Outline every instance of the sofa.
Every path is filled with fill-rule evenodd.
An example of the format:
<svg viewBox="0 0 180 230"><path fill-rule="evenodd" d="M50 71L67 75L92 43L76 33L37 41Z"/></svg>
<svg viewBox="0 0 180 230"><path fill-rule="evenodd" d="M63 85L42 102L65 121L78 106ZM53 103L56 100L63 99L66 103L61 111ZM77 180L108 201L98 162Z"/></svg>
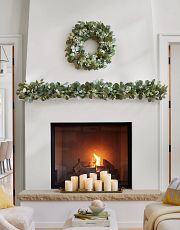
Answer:
<svg viewBox="0 0 180 230"><path fill-rule="evenodd" d="M153 202L146 206L144 213L144 221L143 230L180 230L180 206L171 205L169 204L165 204L161 202Z"/></svg>

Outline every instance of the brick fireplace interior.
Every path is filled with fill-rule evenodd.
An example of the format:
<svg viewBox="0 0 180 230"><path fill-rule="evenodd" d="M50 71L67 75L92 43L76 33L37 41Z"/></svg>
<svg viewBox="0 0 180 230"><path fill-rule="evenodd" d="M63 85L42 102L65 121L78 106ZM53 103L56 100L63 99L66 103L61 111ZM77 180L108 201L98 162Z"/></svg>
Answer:
<svg viewBox="0 0 180 230"><path fill-rule="evenodd" d="M112 179L118 179L119 187L132 188L132 122L106 122L104 123L51 123L51 188L64 188L64 182L69 179L73 174L78 176L85 173L88 174L95 171L99 176L100 171L105 170L112 174Z"/></svg>

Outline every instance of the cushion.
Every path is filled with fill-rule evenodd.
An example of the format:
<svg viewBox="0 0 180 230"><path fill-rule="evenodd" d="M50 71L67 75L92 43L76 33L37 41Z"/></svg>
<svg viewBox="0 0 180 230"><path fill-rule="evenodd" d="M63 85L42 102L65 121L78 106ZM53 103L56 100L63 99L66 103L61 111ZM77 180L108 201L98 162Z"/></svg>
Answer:
<svg viewBox="0 0 180 230"><path fill-rule="evenodd" d="M158 228L156 229L161 230L171 230L169 229L175 230L179 230L180 228L180 220L178 219L174 219L170 220L167 220L163 221L158 224Z"/></svg>
<svg viewBox="0 0 180 230"><path fill-rule="evenodd" d="M3 186L0 186L0 209L9 208L14 206L12 202L4 191Z"/></svg>
<svg viewBox="0 0 180 230"><path fill-rule="evenodd" d="M160 202L152 202L147 205L146 206L144 212L144 216L145 214L146 219L149 219L151 215L159 210L166 209L164 208L169 207L169 204L163 204L162 201Z"/></svg>
<svg viewBox="0 0 180 230"><path fill-rule="evenodd" d="M16 207L5 209L1 209L0 211L0 215L2 215L9 223L15 227L20 230L25 230L30 229L31 224L32 226L33 218L33 209L29 207L28 207L18 206L20 207Z"/></svg>
<svg viewBox="0 0 180 230"><path fill-rule="evenodd" d="M180 179L176 178L174 178L171 182L166 191L165 195L163 199L163 203L168 204L176 205L180 205Z"/></svg>

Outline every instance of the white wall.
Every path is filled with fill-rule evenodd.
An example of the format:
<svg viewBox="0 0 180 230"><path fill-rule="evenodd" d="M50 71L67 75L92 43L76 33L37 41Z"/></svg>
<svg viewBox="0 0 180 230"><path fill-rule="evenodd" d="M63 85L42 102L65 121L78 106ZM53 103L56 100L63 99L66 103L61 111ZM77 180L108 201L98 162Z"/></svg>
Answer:
<svg viewBox="0 0 180 230"><path fill-rule="evenodd" d="M33 43L31 40L29 44L35 50L42 42L41 50L32 54L32 59L38 55L37 61L37 65L32 63L32 75L27 76L28 80L36 79L42 76L48 81L73 81L78 79L82 81L91 79L104 78L108 80L117 81L119 77L123 80L133 80L137 78L151 78L154 72L153 68L151 42L148 41L151 39L151 30L153 29L148 26L145 28L149 31L146 34L141 28L144 19L148 21L150 26L151 19L150 12L144 9L145 3L149 8L149 1L119 1L117 8L115 2L113 7L117 9L114 15L112 2L103 1L102 5L103 10L99 10L99 5L102 1L95 2L94 9L92 2L84 1L77 11L79 3L72 1L64 5L64 1L59 1L59 7L56 0L52 2L49 8L50 1L46 1L46 4L32 0L32 7L31 14L35 14L34 21L31 15L30 31L33 30ZM71 65L65 62L64 55L62 48L67 36L73 24L78 20L92 19L92 11L94 19L98 17L108 24L112 24L113 31L117 32L119 29L118 35L119 45L120 49L114 58L111 66L103 70L87 73L83 71L78 71L78 76ZM26 64L26 49L28 26L28 20L29 0L0 0L0 35L15 34L19 33L23 35L23 72L25 76ZM155 43L155 58L157 53L156 44L156 38L158 33L176 34L180 32L180 16L179 12L180 4L179 0L151 0L152 4L153 28ZM155 163L152 177L149 186L157 187L158 181L158 176L157 163ZM157 129L156 124L158 121L158 107L156 104L151 111L154 115L155 122L153 122L155 131L154 131L157 142ZM36 29L38 34L42 33L38 31L40 25L44 31L49 28L45 35L48 35L47 39L41 34L40 39L36 38ZM43 181L44 187L49 187L49 165L46 161L48 180L45 175ZM105 8L110 8L110 12L113 12L114 18L113 24L111 23L112 15L106 17L104 13ZM48 51L53 59L53 62L46 61L44 56ZM56 103L56 108L60 103L61 109L65 109L67 104L63 100ZM158 149L153 156L149 155L154 161L158 162ZM91 105L92 101L75 102L78 106L82 103ZM49 159L49 150L44 153L45 159ZM118 102L118 111L120 111L123 103ZM58 21L57 15L67 16ZM47 48L45 39L51 42ZM158 148L151 140L148 144L153 144L154 148ZM42 20L39 16L39 12L43 13ZM148 113L143 112L144 117L148 116ZM37 156L37 149L32 153ZM44 69L48 62L49 68ZM40 59L42 64L38 68ZM109 72L113 69L113 76ZM45 18L47 13L48 22ZM31 25L36 27L35 31ZM57 72L62 70L63 74ZM27 65L31 67L31 62ZM33 126L36 126L36 122L34 122ZM37 3L37 9L34 8ZM41 111L39 107L38 114ZM52 13L51 17L49 18L50 13ZM150 54L148 62L148 54ZM30 107L34 105L26 105ZM27 132L31 133L27 128ZM147 155L143 155L145 159ZM145 40L148 43L145 45ZM56 53L55 49L59 50ZM118 116L118 121L121 119ZM149 136L153 135L150 132ZM33 165L30 162L30 167ZM37 22L37 28L35 25ZM33 106L33 110L36 110ZM62 119L58 118L58 121Z"/></svg>
<svg viewBox="0 0 180 230"><path fill-rule="evenodd" d="M67 82L79 81L83 82L103 78L108 81L133 81L139 79L153 79L155 71L154 62L152 24L150 0L148 1L139 0L133 1L114 0L113 3L107 0L91 1L78 0L74 1L68 0L54 0L52 5L52 0L31 0L30 8L27 69L27 81L32 81L43 77L47 81L54 81ZM25 117L26 133L26 189L45 189L50 188L51 147L50 144L50 122L101 121L132 121L133 125L133 189L149 188L154 189L158 188L159 183L158 164L158 103L153 103L134 101L112 101L90 100L71 100L69 101L59 100L43 102L37 102L30 104L26 103L26 113ZM116 53L112 60L112 64L108 65L105 69L97 71L84 71L76 70L73 65L69 64L64 56L65 42L69 33L74 25L79 20L101 20L105 23L110 25L116 37Z"/></svg>
<svg viewBox="0 0 180 230"><path fill-rule="evenodd" d="M11 0L0 0L0 36L2 35L4 36L21 34L22 36L22 63L23 61L22 66L23 77L25 80L26 66L27 46L28 28L29 8L29 0L15 0L17 1ZM9 131L6 130L7 135L9 138L9 133L11 133L10 128L12 131L12 126L11 129L9 124L9 128L7 128ZM7 102L6 104L6 110L10 111L10 104L7 105ZM8 79L10 79L11 75L8 75ZM4 84L2 79L1 81L2 85ZM8 84L10 85L10 81Z"/></svg>
<svg viewBox="0 0 180 230"><path fill-rule="evenodd" d="M116 81L120 76L122 80L133 80L137 78L151 78L153 75L153 66L150 59L152 59L152 47L149 38L151 39L151 28L147 26L148 33L143 32L140 28L143 23L141 19L144 18L149 21L148 25L150 25L151 18L149 10L144 10L144 4L149 5L149 1L119 1L116 12L113 23L111 23L112 17L105 17L104 9L110 7L111 13L113 6L109 6L107 2L103 1L102 5L103 11L99 9L99 5L102 1L96 2L94 8L89 6L92 2L84 1L77 11L78 4L74 6L77 2L68 2L65 6L63 1L59 1L60 6L57 6L57 1L51 1L51 5L49 8L50 1L46 1L46 4L32 0L31 21L30 27L33 31L33 40L28 44L33 47L33 53L31 59L38 55L36 68L33 63L32 76L28 75L28 80L36 79L42 76L47 80L51 81L63 81L86 80L100 78L98 77ZM103 21L112 25L113 30L117 33L117 27L119 28L118 39L120 49L114 58L112 64L104 70L86 73L78 71L78 77L73 68L69 64L65 62L62 41L64 38L64 43L73 24L80 19L92 19L92 11L95 19L102 16ZM26 62L26 50L28 23L28 14L29 0L0 0L0 35L15 34L19 33L23 35L23 71L25 76ZM180 33L180 16L179 12L180 4L180 0L151 0L152 5L153 28L155 43L155 58L157 53L156 44L157 33L176 34ZM157 169L158 155L158 150L156 150L153 156L151 154L147 154L155 163L151 179L149 185L151 187L157 187L158 175ZM49 149L43 156L45 159L45 169L47 166L47 171L42 183L44 187L49 187L49 163L47 163L49 159ZM158 106L154 105L151 111L154 116L151 121L155 120L154 125L155 142L156 144L158 132L156 124L158 121ZM67 104L63 101L59 101L54 107L60 107L60 110L66 109ZM53 59L50 63L43 58L47 49ZM37 110L38 114L42 111L38 107L38 103L33 105L26 106L33 109L30 113ZM44 32L46 36L48 35L47 39L45 38L43 32L39 37L38 26L45 31L48 27L48 33ZM75 105L83 104L89 105L93 102L83 101L79 102L75 101ZM114 102L118 104L118 110L121 115L121 108L124 103L118 102ZM43 44L40 51L34 53L34 51L42 42ZM36 149L31 153L35 155L34 160L40 152ZM57 21L57 14L62 16L66 15L66 19L62 17L60 21ZM153 140L149 140L149 145L153 145L155 149L157 149L157 144L154 145ZM142 186L144 181L139 180L134 173L132 176L136 178ZM32 125L33 134L35 133L36 121ZM27 139L32 132L29 129L30 123L26 131L28 132ZM141 153L147 163L149 158L146 159L146 155L143 155L143 149ZM113 74L109 74L112 68L117 70ZM51 41L47 48L45 39ZM39 102L39 107L52 102L45 102L44 105ZM43 12L42 20L39 16L39 12ZM148 112L143 112L144 117L148 116ZM57 69L63 70L59 76ZM32 141L26 145L36 144ZM38 67L40 59L42 66ZM48 21L44 18L46 13ZM52 13L51 17L49 19L49 13ZM35 180L35 188L37 184L37 180ZM49 68L45 65L49 63ZM152 137L152 132L148 134ZM35 172L38 171L36 165ZM37 3L37 9L34 8ZM103 106L107 105L105 101ZM29 166L32 167L32 161ZM29 67L32 65L28 62ZM28 114L27 120L30 119ZM149 164L145 163L144 167ZM36 30L38 35L36 38ZM145 34L147 38L143 38ZM150 54L148 62L148 54ZM64 70L67 66L68 70ZM58 121L62 119L58 117ZM139 161L139 157L135 160ZM36 27L35 30L31 27ZM118 121L121 119L118 116ZM32 19L34 13L34 20ZM133 153L135 158L137 156ZM35 25L37 22L37 28ZM100 103L98 100L96 103Z"/></svg>
<svg viewBox="0 0 180 230"><path fill-rule="evenodd" d="M22 69L24 78L25 80L26 66L27 45L28 32L28 28L29 10L29 1L31 0L0 0L0 36L3 35L12 35L21 34L22 36L22 48L23 46L22 54L22 58L23 62Z"/></svg>
<svg viewBox="0 0 180 230"><path fill-rule="evenodd" d="M152 11L154 20L153 20L155 32L157 34L180 34L180 15L179 11L180 7L180 1L178 0L151 0L152 2Z"/></svg>
<svg viewBox="0 0 180 230"><path fill-rule="evenodd" d="M22 12L22 0L15 0L17 1L9 0L0 0L0 36L3 35L9 35L18 34L22 32L22 28L21 24L22 24L21 18ZM6 113L5 119L6 121L6 129L5 127L6 138L11 139L12 137L12 76L11 71L9 68L6 77L2 78L0 78L0 87L2 88L6 88L6 99L5 103ZM12 53L7 50L8 56L8 57L11 61L11 54Z"/></svg>
<svg viewBox="0 0 180 230"><path fill-rule="evenodd" d="M11 0L0 0L0 18L1 16L0 25L0 33L1 35L14 34L20 33L21 29L21 20L22 8L22 4L23 0L15 0L17 1Z"/></svg>
<svg viewBox="0 0 180 230"><path fill-rule="evenodd" d="M154 71L154 65L151 47L153 47L152 38L152 27L150 1L145 2L141 0L132 1L128 0L127 2L114 0L113 4L107 0L95 1L83 1L79 0L75 1L60 1L56 0L52 2L48 0L45 3L41 0L36 1L32 0L30 10L29 33L28 53L27 76L27 81L43 77L47 80L62 81L71 81L80 80L78 81L93 80L99 78L115 81L122 80L126 81L144 78L152 78ZM101 20L105 23L110 25L115 34L117 41L116 55L113 58L112 64L103 70L95 71L78 71L74 69L74 66L69 64L64 57L64 52L66 39L72 28L78 20ZM39 17L39 10L41 10L41 17ZM112 77L108 75L111 73Z"/></svg>
<svg viewBox="0 0 180 230"><path fill-rule="evenodd" d="M26 67L26 56L27 40L28 20L29 4L29 0L0 0L0 43L6 43L6 42L15 44L15 85L17 85L18 81L22 81L22 79L25 79ZM24 129L24 124L23 107L22 103L18 101L17 97L15 97L15 151L16 149L15 166L16 170L15 175L15 182L16 192L15 190L16 196L24 187ZM18 36L13 36L17 34L22 34L22 48L21 45L21 40ZM14 35L12 36L8 37L8 35Z"/></svg>

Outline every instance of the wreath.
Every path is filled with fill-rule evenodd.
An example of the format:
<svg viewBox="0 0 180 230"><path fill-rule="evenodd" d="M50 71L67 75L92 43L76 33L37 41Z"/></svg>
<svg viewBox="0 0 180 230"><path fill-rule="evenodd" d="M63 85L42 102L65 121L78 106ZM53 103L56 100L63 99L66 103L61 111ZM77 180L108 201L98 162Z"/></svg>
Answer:
<svg viewBox="0 0 180 230"><path fill-rule="evenodd" d="M79 21L74 27L68 38L66 42L66 50L65 48L66 53L67 61L74 64L76 69L93 70L97 70L106 67L107 63L111 63L111 59L112 57L115 53L115 39L113 33L110 29L110 25L105 25L101 22L95 21L85 22ZM84 49L84 43L89 39L95 40L98 44L98 47L96 52L94 54L86 53Z"/></svg>

